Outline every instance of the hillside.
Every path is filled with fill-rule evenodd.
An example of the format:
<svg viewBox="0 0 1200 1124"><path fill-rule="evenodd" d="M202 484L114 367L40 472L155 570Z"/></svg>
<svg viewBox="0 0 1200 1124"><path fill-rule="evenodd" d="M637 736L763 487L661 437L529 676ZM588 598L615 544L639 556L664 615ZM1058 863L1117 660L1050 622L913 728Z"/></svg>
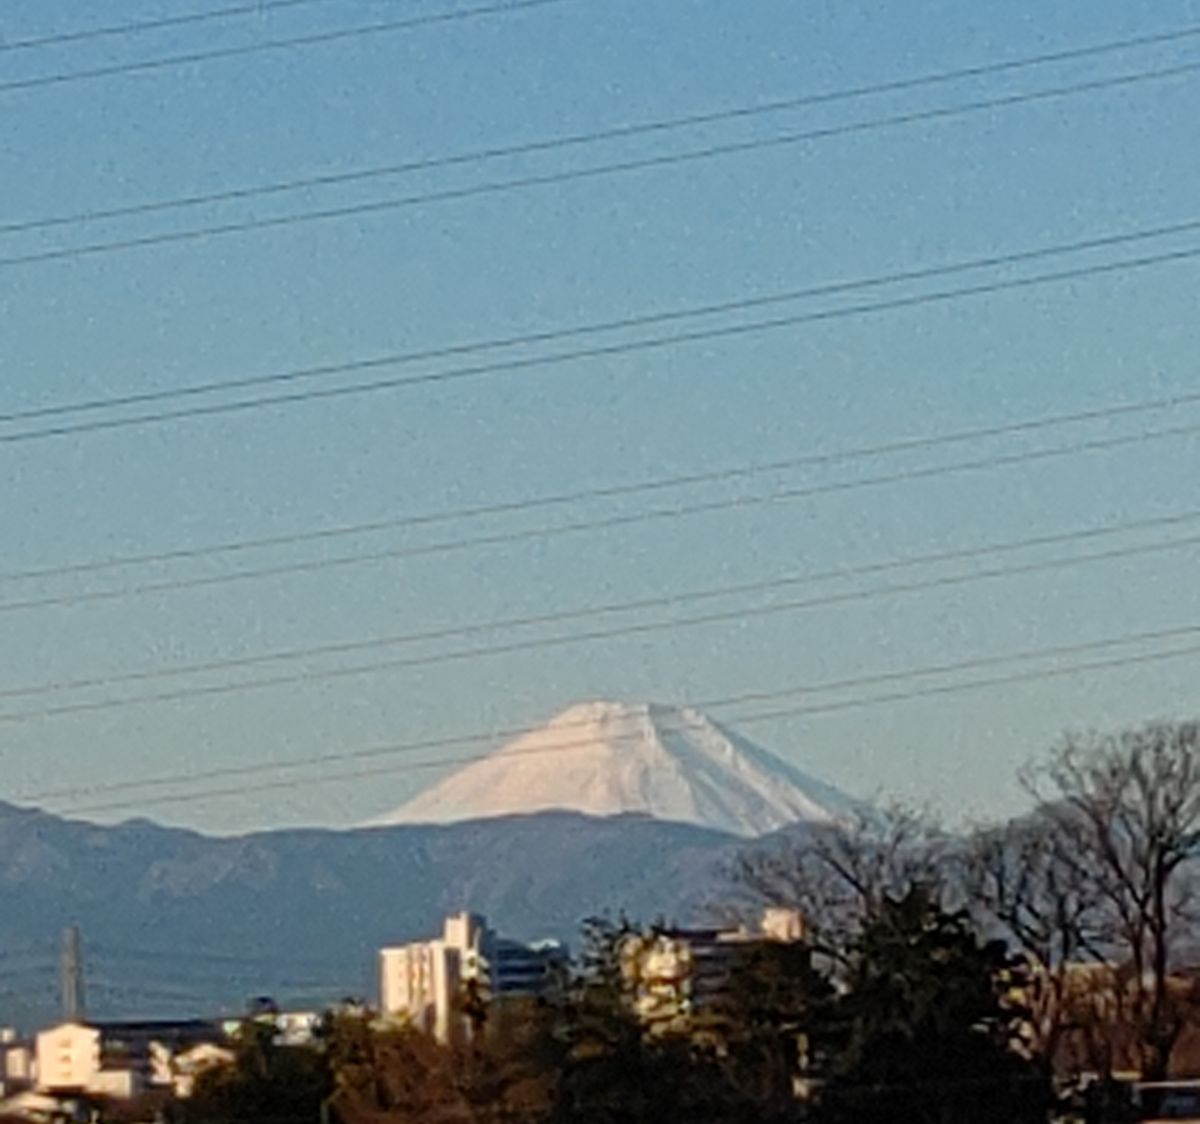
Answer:
<svg viewBox="0 0 1200 1124"><path fill-rule="evenodd" d="M601 819L563 812L443 826L405 826L344 831L298 830L217 839L140 820L106 828L0 803L0 1025L50 1013L56 1002L56 942L64 926L78 922L84 933L91 1009L98 1014L170 1014L238 1008L247 996L266 993L296 1003L371 992L377 947L433 933L446 912L467 907L483 912L502 930L516 937L573 939L583 916L604 910L686 919L719 890L717 867L735 843L731 836L700 828L629 816Z"/></svg>

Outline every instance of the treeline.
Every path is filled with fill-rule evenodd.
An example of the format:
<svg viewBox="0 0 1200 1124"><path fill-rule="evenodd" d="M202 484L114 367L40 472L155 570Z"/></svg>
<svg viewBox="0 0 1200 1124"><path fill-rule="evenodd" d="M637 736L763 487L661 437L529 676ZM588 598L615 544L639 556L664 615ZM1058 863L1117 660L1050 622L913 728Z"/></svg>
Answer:
<svg viewBox="0 0 1200 1124"><path fill-rule="evenodd" d="M742 852L726 898L748 914L767 904L801 908L810 928L801 942L747 941L729 962L726 985L666 1027L649 1027L638 1019L621 953L634 927L596 920L586 925L577 968L556 993L537 1001L491 1002L474 991L463 995L462 1019L470 1031L458 1045L442 1046L410 1027L382 1028L361 1017L332 1018L312 1049L276 1046L270 1029L248 1024L235 1065L204 1074L192 1099L178 1106L180 1124L303 1121L367 1124L732 1124L891 1122L1042 1124L1059 1108L1078 1074L1132 1068L1150 1077L1165 1076L1199 1021L1200 999L1186 971L1196 880L1191 869L1200 841L1200 733L1195 725L1156 725L1116 735L1068 738L1025 776L1036 810L1014 822L953 836L907 811L865 812L858 823L804 833Z"/></svg>
<svg viewBox="0 0 1200 1124"><path fill-rule="evenodd" d="M564 994L550 999L489 1005L473 1013L474 1033L459 1046L443 1046L410 1027L380 1029L358 1015L332 1019L317 1046L302 1049L275 1045L273 1027L248 1023L234 1065L204 1074L193 1098L179 1106L181 1124L237 1124L336 1120L346 1124L714 1124L777 1123L814 1119L830 1122L974 1120L999 1124L1045 1120L1051 1092L1047 1076L1037 1064L1013 1051L1021 1016L1003 981L1012 966L1000 944L981 944L966 917L943 910L919 887L899 900L887 899L847 952L851 973L839 987L815 966L805 945L777 943L748 946L734 963L729 988L682 1031L649 1034L630 1009L619 965L621 929L594 923L587 932L586 970ZM809 1098L802 1082L821 1072L820 1092Z"/></svg>
<svg viewBox="0 0 1200 1124"><path fill-rule="evenodd" d="M1200 927L1200 845L1200 725L1152 724L1110 735L1070 735L1020 777L1033 809L1018 819L963 834L948 834L921 816L895 810L794 841L791 845L743 854L734 877L746 900L781 900L800 907L810 919L813 941L835 958L884 901L918 884L929 888L942 906L965 913L981 937L1002 939L1028 968L1023 1046L1065 1078L1081 1072L1131 1071L1158 1080L1174 1070L1200 1068Z"/></svg>

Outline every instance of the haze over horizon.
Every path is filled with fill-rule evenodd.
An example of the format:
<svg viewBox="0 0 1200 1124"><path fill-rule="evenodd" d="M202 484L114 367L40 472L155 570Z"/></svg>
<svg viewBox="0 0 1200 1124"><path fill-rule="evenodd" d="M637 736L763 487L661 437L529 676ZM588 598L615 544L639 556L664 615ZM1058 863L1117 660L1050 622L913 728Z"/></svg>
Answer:
<svg viewBox="0 0 1200 1124"><path fill-rule="evenodd" d="M130 406L14 421L20 412L562 330L1196 222L1198 70L891 126L881 120L1194 63L1200 36L756 116L171 211L0 233L0 511L0 799L63 811L112 799L101 821L141 816L216 832L301 824L352 825L404 802L438 775L405 763L482 751L584 699L693 705L852 797L889 793L959 815L1003 815L1023 806L1015 769L1065 731L1200 713L1197 664L1196 524L1187 521L1200 475L1200 399L1133 414L1105 410L1196 395L1200 328L1195 257L753 332L618 352L618 344L1200 249L1200 229L777 305L257 387L252 396L410 376L595 348L602 354L362 394L32 440L30 429L129 416ZM1196 2L1013 4L991 11L931 0L888 11L867 3L649 6L570 0L486 16L89 80L21 87L24 78L188 51L196 39L186 28L3 56L2 226L598 132L1178 31L1200 23ZM6 259L540 176L824 129L832 135L679 163L221 235L18 264ZM206 29L205 47L230 48L396 18L394 2L356 0L353 19L324 5L269 11ZM741 474L745 468L1090 411L1095 419L937 446ZM9 0L0 19L6 44L78 26L91 7ZM388 527L107 569L18 578L24 572L381 523ZM249 777L103 793L103 785L312 760L262 777L288 786L258 791ZM357 760L359 752L491 733L469 746ZM178 410L245 397L225 391L145 407ZM963 555L911 569L873 567L948 551ZM528 500L655 485L532 508ZM507 506L466 519L421 522L428 514ZM120 7L129 20L162 14L142 0ZM665 479L728 475L661 489Z"/></svg>

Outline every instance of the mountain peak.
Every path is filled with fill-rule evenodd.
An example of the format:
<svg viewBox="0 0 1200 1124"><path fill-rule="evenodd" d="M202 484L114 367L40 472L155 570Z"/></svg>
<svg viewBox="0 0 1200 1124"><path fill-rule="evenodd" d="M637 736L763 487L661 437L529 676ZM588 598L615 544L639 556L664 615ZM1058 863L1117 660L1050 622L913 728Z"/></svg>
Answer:
<svg viewBox="0 0 1200 1124"><path fill-rule="evenodd" d="M499 747L486 757L447 776L376 823L443 823L559 809L604 816L632 813L708 827L743 836L757 836L796 822L829 822L852 809L853 801L689 707L600 700L578 703L552 718L543 726Z"/></svg>

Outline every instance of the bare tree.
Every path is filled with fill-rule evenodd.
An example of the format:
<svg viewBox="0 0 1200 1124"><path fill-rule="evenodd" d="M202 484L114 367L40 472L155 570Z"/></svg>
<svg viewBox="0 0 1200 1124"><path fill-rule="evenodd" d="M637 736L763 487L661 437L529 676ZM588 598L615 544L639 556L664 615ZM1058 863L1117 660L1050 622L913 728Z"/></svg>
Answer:
<svg viewBox="0 0 1200 1124"><path fill-rule="evenodd" d="M1170 976L1172 948L1187 928L1189 897L1187 866L1195 854L1200 826L1200 725L1158 723L1114 735L1069 736L1052 753L1046 764L1027 775L1027 786L1039 800L1040 813L1057 831L1056 855L1073 877L1087 886L1098 912L1097 944L1129 964L1128 1010L1139 1039L1143 1071L1152 1077L1165 1075L1174 1044L1184 1024L1178 1003L1172 1002Z"/></svg>
<svg viewBox="0 0 1200 1124"><path fill-rule="evenodd" d="M1023 955L1032 970L1026 1000L1029 1012L1029 1048L1041 1056L1054 1059L1063 1032L1078 1019L1078 1005L1072 1002L1081 980L1076 970L1080 962L1104 962L1106 955L1103 940L1103 921L1092 874L1070 851L1071 841L1055 820L1039 813L1001 826L979 830L969 837L961 857L961 887L968 907L981 928L1002 937Z"/></svg>
<svg viewBox="0 0 1200 1124"><path fill-rule="evenodd" d="M878 914L885 897L900 897L918 883L940 892L945 886L945 849L939 832L926 816L895 805L881 811L867 811L845 820L741 852L734 864L731 881L742 899L756 905L775 905L798 909L804 914L813 946L837 960L866 918Z"/></svg>

